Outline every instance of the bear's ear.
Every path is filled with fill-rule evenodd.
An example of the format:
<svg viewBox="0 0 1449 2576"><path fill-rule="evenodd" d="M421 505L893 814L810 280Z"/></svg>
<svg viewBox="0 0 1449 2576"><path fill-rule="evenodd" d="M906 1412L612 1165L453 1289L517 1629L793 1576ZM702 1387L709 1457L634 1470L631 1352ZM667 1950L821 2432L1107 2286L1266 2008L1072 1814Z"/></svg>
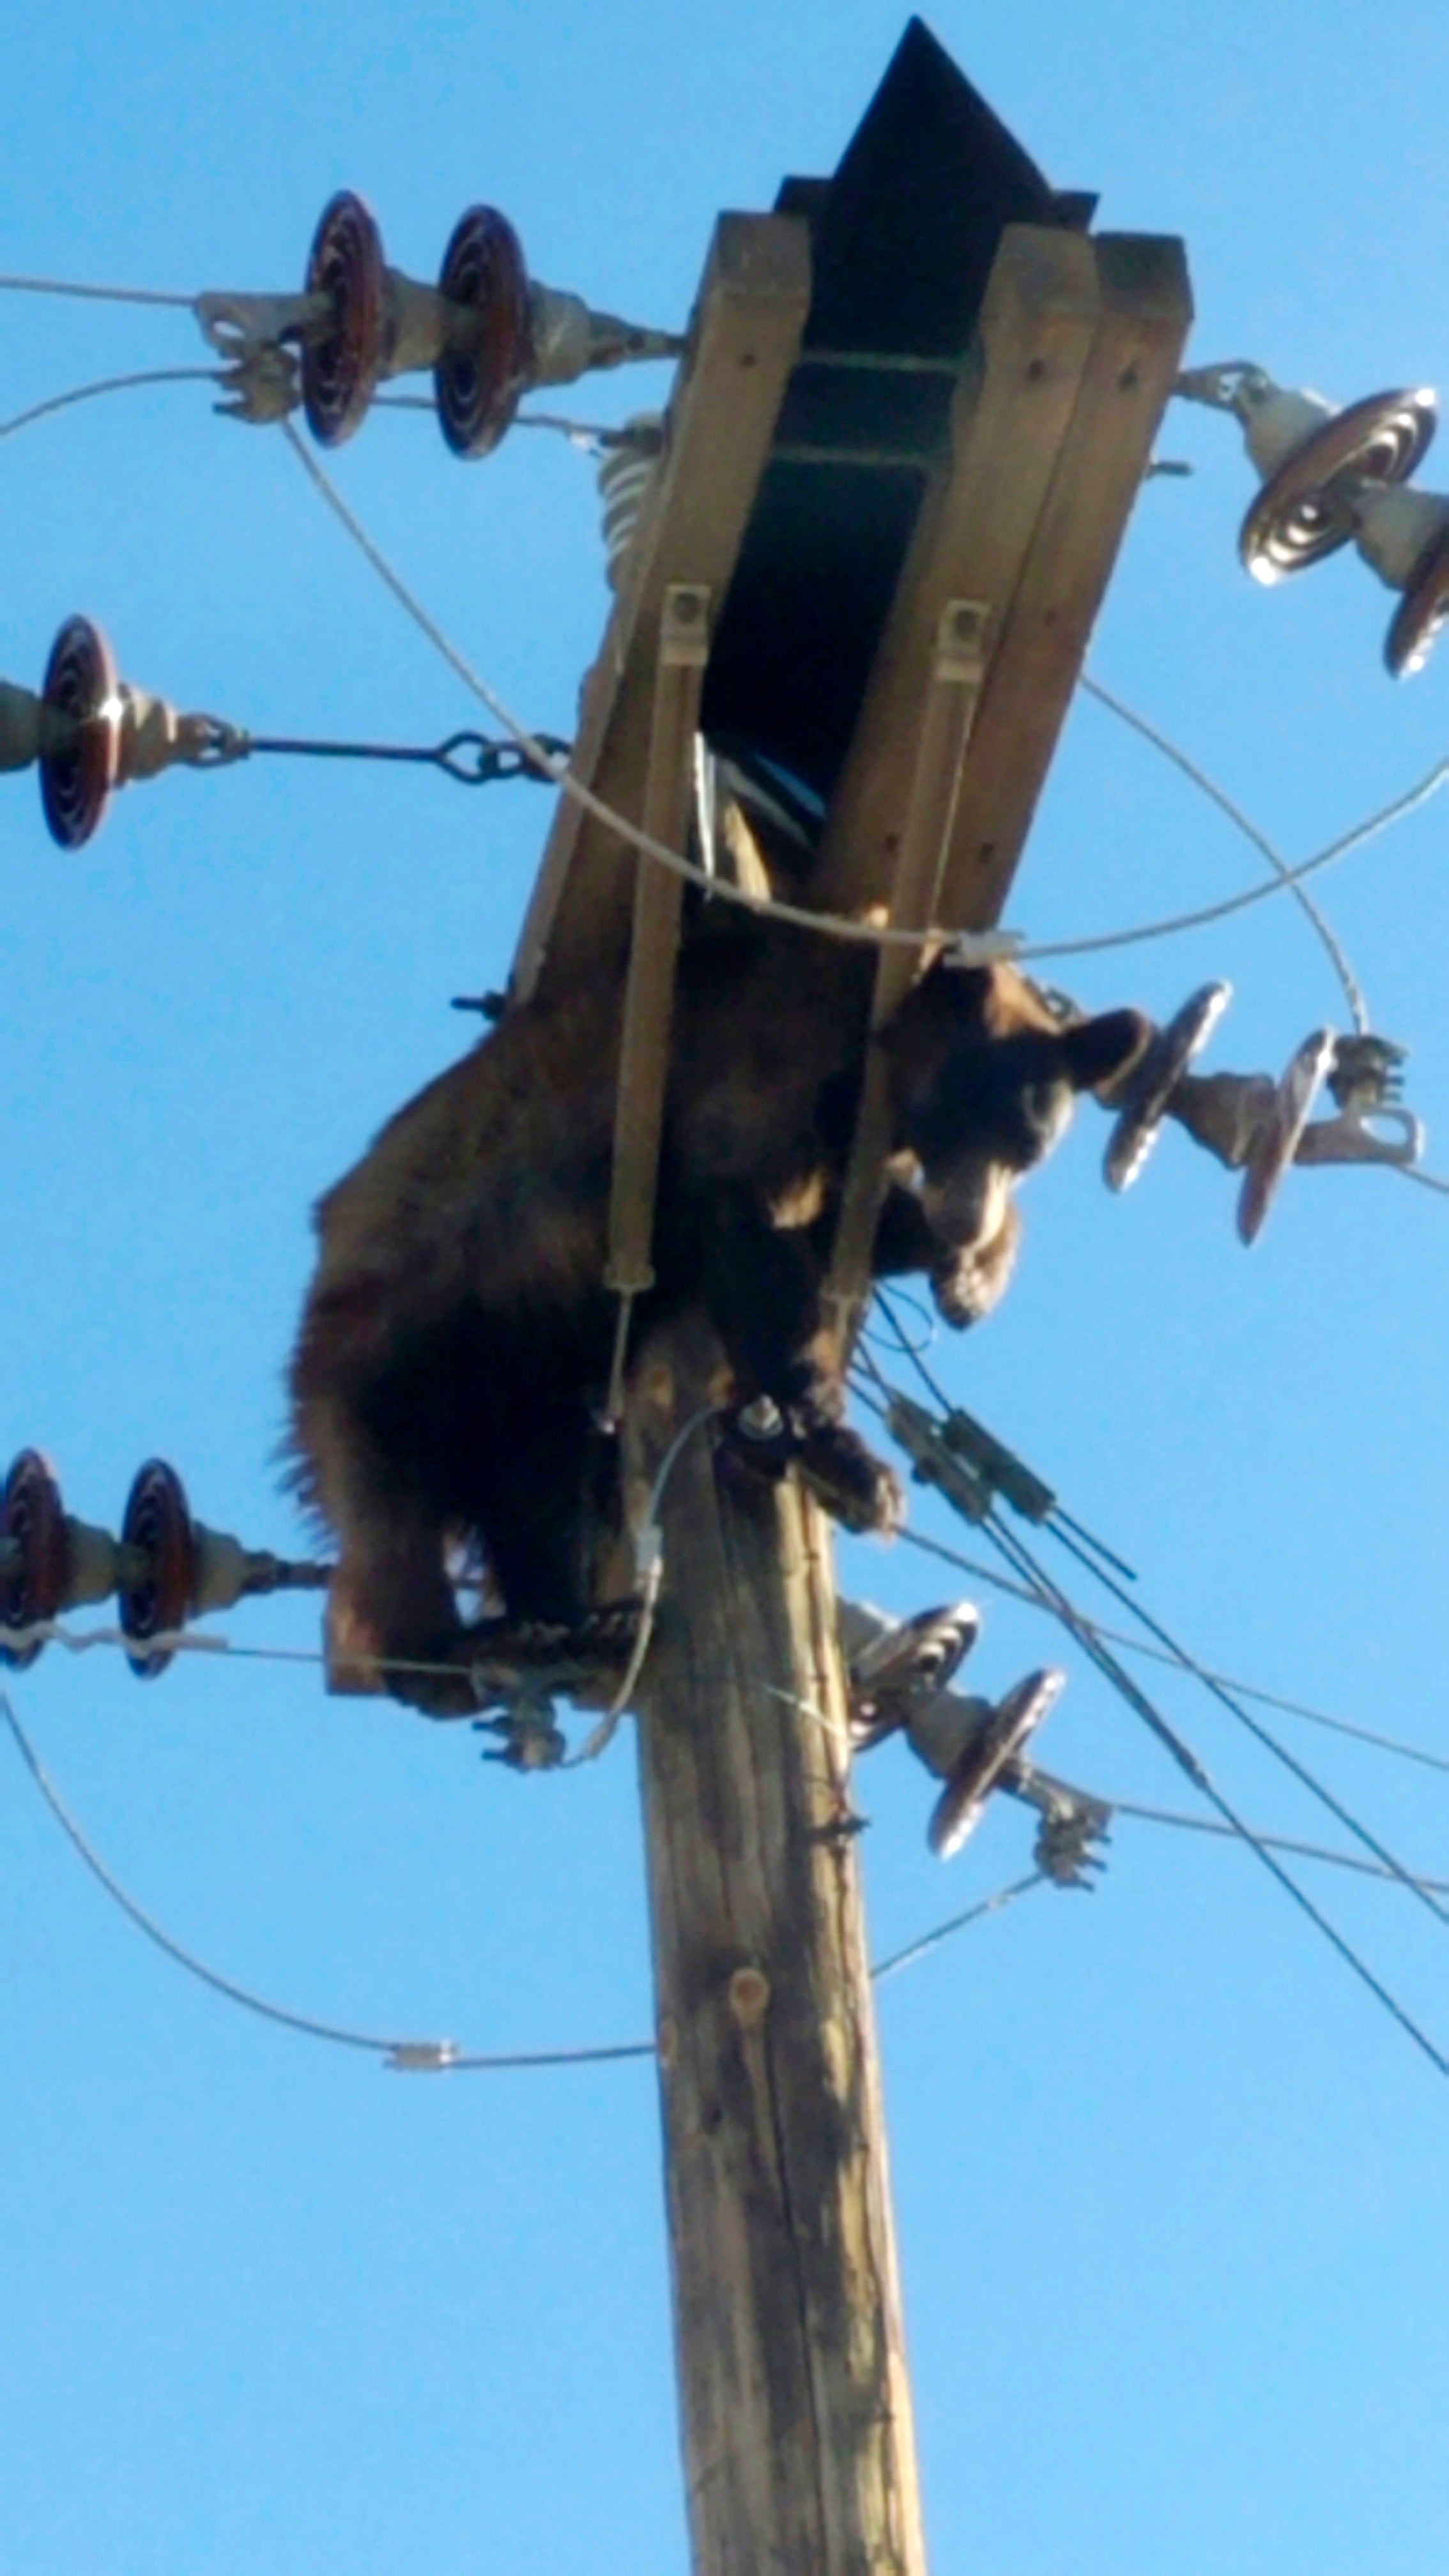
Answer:
<svg viewBox="0 0 1449 2576"><path fill-rule="evenodd" d="M1152 1036L1152 1024L1138 1010L1125 1008L1092 1017L1062 1029L1059 1042L1067 1075L1076 1090L1097 1090L1120 1079L1141 1054Z"/></svg>

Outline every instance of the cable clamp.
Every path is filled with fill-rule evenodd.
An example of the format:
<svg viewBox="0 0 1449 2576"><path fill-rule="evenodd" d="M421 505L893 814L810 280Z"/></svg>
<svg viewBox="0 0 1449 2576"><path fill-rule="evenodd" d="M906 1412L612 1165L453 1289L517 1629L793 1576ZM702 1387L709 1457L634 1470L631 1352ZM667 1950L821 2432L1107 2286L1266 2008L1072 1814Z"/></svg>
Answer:
<svg viewBox="0 0 1449 2576"><path fill-rule="evenodd" d="M384 2061L385 2071L409 2073L445 2071L458 2062L460 2052L458 2044L449 2038L437 2041L397 2042L391 2046Z"/></svg>

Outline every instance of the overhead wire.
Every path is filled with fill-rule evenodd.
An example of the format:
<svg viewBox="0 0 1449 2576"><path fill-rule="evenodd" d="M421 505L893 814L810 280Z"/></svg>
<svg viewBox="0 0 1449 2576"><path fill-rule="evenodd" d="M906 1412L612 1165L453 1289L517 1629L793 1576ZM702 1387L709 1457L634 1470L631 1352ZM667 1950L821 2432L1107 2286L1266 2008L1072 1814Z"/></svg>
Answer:
<svg viewBox="0 0 1449 2576"><path fill-rule="evenodd" d="M1237 1812L1208 1773L1201 1760L1100 1639L1076 1607L997 1512L991 1511L979 1522L984 1536L1045 1602L1107 1680L1159 1740L1177 1764L1317 1928L1340 1957L1443 2076L1449 2077L1449 2059L1281 1864L1259 1834ZM1343 1809L1334 1810L1386 1865L1389 1871L1436 1913L1441 1911L1431 1893ZM857 1386L858 1398L885 1423L888 1411L871 1392Z"/></svg>
<svg viewBox="0 0 1449 2576"><path fill-rule="evenodd" d="M115 302L141 306L167 307L195 312L197 298L191 294L153 289L78 282L7 273L0 275L0 291L14 291L93 301Z"/></svg>
<svg viewBox="0 0 1449 2576"><path fill-rule="evenodd" d="M1161 918L1129 930L1055 942L1025 944L1014 954L1025 962L1107 952L1196 929L1236 915L1291 887L1295 887L1364 845L1425 804L1449 782L1449 758L1442 759L1416 783L1371 816L1271 882L1260 884L1208 905Z"/></svg>
<svg viewBox="0 0 1449 2576"><path fill-rule="evenodd" d="M1268 1848L1390 1884L1397 1883L1395 1874L1376 1861L1320 1844L1265 1831L1259 1835ZM1215 1819L1127 1800L1119 1800L1103 1795L1101 1801L1114 1816L1232 1840L1232 1828ZM1449 1880L1416 1873L1416 1884L1441 1892L1449 1891Z"/></svg>
<svg viewBox="0 0 1449 2576"><path fill-rule="evenodd" d="M1180 769L1258 849L1274 871L1273 881L1202 907L1127 930L1063 942L1025 942L1009 934L977 940L978 953L1010 953L1025 962L1099 953L1172 935L1232 916L1277 891L1293 891L1333 962L1358 1029L1368 1028L1367 1006L1342 947L1317 906L1303 892L1303 881L1417 809L1449 779L1449 759L1379 812L1297 866L1288 865L1268 838L1207 772L1157 727L1090 675L1082 674L1082 687ZM375 545L324 470L306 449L288 418L278 424L318 490L390 591L469 690L498 718L533 763L551 777L562 793L670 871L754 912L862 946L925 948L953 942L960 953L964 935L938 927L917 932L818 912L755 894L697 866L600 800L516 718L460 653ZM195 311L197 299L189 294L3 273L0 289ZM75 402L140 384L219 379L215 368L140 371L75 388L0 423L0 438ZM609 437L612 432L552 415L520 415L528 426L560 429L572 437ZM399 407L427 406L428 397L380 397Z"/></svg>
<svg viewBox="0 0 1449 2576"><path fill-rule="evenodd" d="M1060 1529L1053 1534L1116 1600L1124 1606L1189 1676L1197 1680L1252 1736L1284 1768L1395 1877L1411 1890L1440 1923L1449 1928L1449 1909L1415 1879L1394 1854L1284 1743L1243 1705L1231 1689L1209 1675L1185 1647L1102 1567L1096 1564Z"/></svg>
<svg viewBox="0 0 1449 2576"><path fill-rule="evenodd" d="M1357 1032L1367 1034L1370 1024L1367 1003L1341 942L1312 896L1305 889L1266 833L1202 766L1195 761L1161 729L1090 674L1083 671L1079 682L1084 692L1108 709L1117 719L1151 745L1198 789L1263 856L1279 880L1291 893L1326 952L1341 985Z"/></svg>
<svg viewBox="0 0 1449 2576"><path fill-rule="evenodd" d="M53 1782L6 1694L0 1691L0 1714L41 1798L83 1865L128 1921L175 1964L221 1998L273 2024L314 2040L379 2057L388 2071L412 2073L508 2072L605 2064L657 2057L654 2040L515 2051L476 2052L463 2050L454 2041L396 2037L334 2022L285 2006L217 1970L174 1936L129 1892L97 1852ZM1036 1885L1046 1883L1044 1873L1037 1872L1004 1888L872 1967L871 1980L878 1983L908 1966L947 1937L1000 1910Z"/></svg>
<svg viewBox="0 0 1449 2576"><path fill-rule="evenodd" d="M566 797L666 870L762 918L776 919L850 944L923 950L942 947L979 956L1008 955L1023 964L1141 944L1233 916L1302 881L1367 842L1424 803L1449 780L1449 758L1379 812L1282 875L1206 906L1122 931L1062 942L1033 943L1010 933L966 934L937 926L917 931L825 913L763 896L697 865L596 796L562 759L552 758L444 632L385 556L287 418L278 426L315 488L391 594L465 686L507 729L534 763L545 770Z"/></svg>
<svg viewBox="0 0 1449 2576"><path fill-rule="evenodd" d="M652 2042L564 2050L494 2053L461 2052L451 2040L418 2040L365 2031L297 2012L220 1973L174 1938L122 1885L87 1838L46 1771L8 1696L0 1691L0 1713L42 1799L88 1871L132 1924L176 1964L226 1999L260 2017L320 2041L379 2056L398 2072L494 2071L602 2062L656 2053Z"/></svg>
<svg viewBox="0 0 1449 2576"><path fill-rule="evenodd" d="M1449 2061L1336 1928L1274 1858L1271 1850L1228 1802L1195 1753L1121 1665L1064 1592L1041 1567L1028 1547L992 1508L979 1522L984 1537L1052 1609L1104 1676L1150 1728L1178 1764L1321 1931L1344 1960L1438 2068L1449 2077ZM1380 1863L1439 1920L1449 1925L1449 1914L1430 1890L1263 1726L1216 1684L1207 1685ZM1170 1652L1180 1667L1204 1676L1183 1649L1066 1531L1056 1529L1056 1537ZM888 1405L893 1392L869 1354L865 1361L888 1403L857 1384L859 1399L889 1427Z"/></svg>
<svg viewBox="0 0 1449 2576"><path fill-rule="evenodd" d="M223 382L221 371L208 367L186 367L140 370L90 381L47 398L0 422L0 440L66 408L125 390L193 381Z"/></svg>
<svg viewBox="0 0 1449 2576"><path fill-rule="evenodd" d="M505 726L535 765L547 772L565 797L671 873L757 916L780 920L851 943L870 947L901 946L919 950L951 938L959 948L962 935L899 929L821 913L764 896L704 868L662 842L601 799L571 770L566 759L548 753L453 643L372 540L334 483L308 450L290 421L284 419L277 425L314 486L389 591L469 691ZM1015 941L989 933L981 944L982 953L1015 952Z"/></svg>
<svg viewBox="0 0 1449 2576"><path fill-rule="evenodd" d="M1020 1897L1050 1882L1045 1872L1036 1870L972 1905L890 1955L872 1970L873 1980L878 1983L911 1965L958 1932L1000 1911Z"/></svg>
<svg viewBox="0 0 1449 2576"><path fill-rule="evenodd" d="M1042 1569L1024 1543L994 1515L981 1525L988 1539L1028 1582L1038 1586L1062 1623L1128 1706L1132 1708L1199 1791L1317 1929L1345 1964L1442 2075L1449 2077L1449 2060L1341 1932L1288 1873L1259 1834L1239 1814L1207 1772L1200 1759L1078 1613L1074 1604ZM1393 1874L1412 1887L1415 1882L1394 1863Z"/></svg>
<svg viewBox="0 0 1449 2576"><path fill-rule="evenodd" d="M1213 1677L1242 1696L1381 1751L1449 1776L1449 1758L1406 1740L1347 1721L1295 1699L1270 1692L1239 1678L1213 1669ZM908 1527L897 1533L900 1541L947 1564L1045 1616L1055 1617L1054 1611L1031 1588L1002 1574L1000 1570L920 1531ZM1098 1637L1136 1656L1174 1670L1181 1669L1177 1656L1084 1614L1084 1621Z"/></svg>

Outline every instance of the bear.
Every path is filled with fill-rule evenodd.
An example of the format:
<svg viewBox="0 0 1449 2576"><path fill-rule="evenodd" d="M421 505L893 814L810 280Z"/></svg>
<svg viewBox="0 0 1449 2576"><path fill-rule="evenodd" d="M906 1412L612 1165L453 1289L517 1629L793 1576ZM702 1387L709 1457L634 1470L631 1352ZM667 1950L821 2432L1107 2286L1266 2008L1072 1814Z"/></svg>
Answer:
<svg viewBox="0 0 1449 2576"><path fill-rule="evenodd" d="M296 1488L341 1547L328 1610L333 1661L373 1661L382 1686L433 1715L458 1715L478 1706L467 1669L499 1622L463 1626L453 1585L461 1565L483 1574L507 1621L578 1634L592 1609L596 1563L619 1529L616 1436L600 1419L618 1308L604 1282L621 996L617 978L508 1006L473 1049L400 1110L315 1210L320 1247L291 1366L291 1450ZM751 915L681 950L656 1212L653 1288L635 1309L630 1347L670 1312L703 1306L732 1371L734 1446L775 1471L791 1455L848 1526L890 1529L901 1509L897 1481L845 1423L842 1357L823 1311L822 1290L866 1059L874 952ZM1006 1288L1020 1230L1010 1188L1056 1144L1078 1093L1117 1080L1146 1044L1151 1024L1129 1009L1064 1022L1009 964L961 967L936 959L878 1038L889 1063L893 1148L873 1259L877 1276L926 1271L943 1315L958 1328L987 1314Z"/></svg>

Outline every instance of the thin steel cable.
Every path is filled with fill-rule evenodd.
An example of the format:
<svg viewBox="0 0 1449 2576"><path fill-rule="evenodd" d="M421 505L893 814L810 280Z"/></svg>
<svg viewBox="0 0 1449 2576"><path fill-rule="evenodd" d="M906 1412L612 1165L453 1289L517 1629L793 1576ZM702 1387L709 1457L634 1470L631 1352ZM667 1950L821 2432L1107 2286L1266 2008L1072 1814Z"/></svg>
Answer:
<svg viewBox="0 0 1449 2576"><path fill-rule="evenodd" d="M384 556L288 419L278 425L308 477L378 576L468 690L503 724L532 760L552 777L563 794L668 871L763 918L773 918L853 944L921 950L942 946L962 952L963 941L976 936L938 927L917 931L867 923L762 897L711 873L648 834L589 790L561 760L550 756L458 650ZM985 934L977 955L1007 954L1023 963L1139 944L1229 917L1295 885L1376 836L1423 803L1449 779L1448 758L1394 802L1282 876L1209 906L1124 931L1068 942L1030 943L1009 934Z"/></svg>
<svg viewBox="0 0 1449 2576"><path fill-rule="evenodd" d="M760 896L696 864L663 843L602 800L571 771L566 760L549 754L463 656L384 556L287 419L278 426L315 487L382 582L468 690L506 727L530 758L551 777L563 795L669 872L757 915L782 920L841 940L872 947L901 946L917 950L947 941L960 945L961 934L895 929L828 915ZM991 943L990 954L1009 946L1015 952L1012 941Z"/></svg>
<svg viewBox="0 0 1449 2576"><path fill-rule="evenodd" d="M1099 1642L1069 1599L1035 1561L1029 1548L994 1518L982 1525L988 1538L1027 1581L1037 1585L1062 1622L1111 1685L1140 1718L1219 1814L1417 2047L1444 2076L1449 2077L1449 2061L1366 1962L1298 1884L1212 1781L1200 1760L1112 1654Z"/></svg>
<svg viewBox="0 0 1449 2576"><path fill-rule="evenodd" d="M1290 1698L1264 1690L1237 1677L1213 1670L1213 1678L1244 1697L1444 1775L1449 1775L1449 1758L1399 1738L1355 1724ZM930 1555L1047 1617L1057 1615L1032 1589L954 1547L907 1527L897 1534L903 1543ZM1147 1642L1082 1614L1084 1622L1096 1636L1138 1657L1178 1671L1178 1657Z"/></svg>
<svg viewBox="0 0 1449 2576"><path fill-rule="evenodd" d="M1337 1798L1228 1688L1208 1674L1171 1633L1104 1568L1093 1561L1059 1528L1053 1534L1086 1569L1176 1660L1180 1669L1199 1681L1300 1784L1395 1877L1408 1887L1443 1926L1449 1927L1449 1910L1415 1880L1394 1853Z"/></svg>
<svg viewBox="0 0 1449 2576"><path fill-rule="evenodd" d="M922 1383L944 1415L950 1416L956 1409L940 1382L926 1366L921 1353L908 1342L893 1312L892 1304L885 1291L878 1286L875 1292L876 1300L892 1322L901 1351L915 1369ZM1046 1526L1059 1526L1095 1552L1128 1581L1138 1580L1133 1568L1054 1500ZM884 1387L886 1381L881 1377L878 1382Z"/></svg>
<svg viewBox="0 0 1449 2576"><path fill-rule="evenodd" d="M1404 1178L1442 1195L1449 1196L1449 1180L1414 1167L1400 1164L1393 1167L1399 1171Z"/></svg>
<svg viewBox="0 0 1449 2576"><path fill-rule="evenodd" d="M1367 1034L1370 1024L1367 1002L1340 941L1311 895L1293 879L1289 865L1259 826L1215 780L1161 730L1094 677L1084 672L1079 685L1178 769L1262 855L1283 885L1289 889L1325 950L1342 987L1357 1032Z"/></svg>
<svg viewBox="0 0 1449 2576"><path fill-rule="evenodd" d="M220 370L194 366L136 371L91 381L48 398L9 418L0 422L0 439L8 437L34 423L73 405L125 390L157 385L197 381L218 382L222 380Z"/></svg>
<svg viewBox="0 0 1449 2576"><path fill-rule="evenodd" d="M1257 885L1209 905L1152 922L1134 929L1062 942L1023 945L1013 953L1022 962L1099 953L1139 944L1205 926L1240 913L1309 878L1365 844L1430 800L1449 780L1449 760L1440 760L1419 782L1364 821L1270 883Z"/></svg>
<svg viewBox="0 0 1449 2576"><path fill-rule="evenodd" d="M659 1518L666 1490L678 1460L693 1433L726 1408L714 1403L699 1408L676 1432L664 1454L649 1495L644 1522L635 1543L641 1582L640 1622L627 1667L609 1708L578 1754L562 1767L571 1767L597 1758L611 1741L633 1695L650 1649L664 1572L663 1546Z"/></svg>
<svg viewBox="0 0 1449 2576"><path fill-rule="evenodd" d="M317 2040L380 2056L399 2072L436 2072L498 2070L591 2063L655 2054L653 2042L580 2049L490 2054L459 2053L451 2041L413 2040L365 2032L293 2011L224 1976L182 1945L132 1897L96 1852L47 1774L7 1695L0 1691L0 1712L43 1800L86 1868L130 1922L180 1967L226 1999L263 2018Z"/></svg>
<svg viewBox="0 0 1449 2576"><path fill-rule="evenodd" d="M1408 1871L1391 1850L1353 1815L1322 1782L1215 1678L1209 1679L1206 1672L1115 1578L1067 1529L1051 1521L1045 1524L1060 1543L1165 1647L1178 1668L1198 1679L1298 1781L1442 1923L1449 1928L1449 1911ZM993 1509L980 1523L986 1538L1004 1553L1016 1547L1020 1556L1009 1558L1032 1580L1046 1581L1022 1542L1015 1539ZM1115 1659L1105 1657L1099 1643L1087 1647L1104 1671ZM888 1417L872 1396L862 1394L862 1400L888 1424ZM880 1371L871 1369L887 1398L892 1394ZM1139 1714L1151 1705L1138 1693ZM1205 1772L1199 1785L1208 1784Z"/></svg>
<svg viewBox="0 0 1449 2576"><path fill-rule="evenodd" d="M564 435L573 444L583 447L592 444L633 445L629 432L620 426L575 420L568 416L521 410L515 413L508 427L544 430ZM375 393L370 408L406 409L436 415L437 405L434 396Z"/></svg>
<svg viewBox="0 0 1449 2576"><path fill-rule="evenodd" d="M1048 1882L1045 1872L1035 1871L964 1910L880 1962L871 1971L873 1981L878 1983L915 1962L954 1934L1003 1909L1017 1898Z"/></svg>
<svg viewBox="0 0 1449 2576"><path fill-rule="evenodd" d="M196 299L193 295L143 288L135 288L66 281L15 274L0 274L0 290L24 292L77 299L166 307L194 311Z"/></svg>
<svg viewBox="0 0 1449 2576"><path fill-rule="evenodd" d="M1270 1849L1373 1878L1381 1883L1395 1884L1394 1874L1377 1862L1330 1847L1272 1833L1260 1832L1259 1839ZM1232 1828L1218 1820L1129 1801L1117 1800L1103 1795L1102 1802L1116 1816L1233 1840ZM1421 1876L1416 1883L1440 1891L1449 1890L1449 1880Z"/></svg>

